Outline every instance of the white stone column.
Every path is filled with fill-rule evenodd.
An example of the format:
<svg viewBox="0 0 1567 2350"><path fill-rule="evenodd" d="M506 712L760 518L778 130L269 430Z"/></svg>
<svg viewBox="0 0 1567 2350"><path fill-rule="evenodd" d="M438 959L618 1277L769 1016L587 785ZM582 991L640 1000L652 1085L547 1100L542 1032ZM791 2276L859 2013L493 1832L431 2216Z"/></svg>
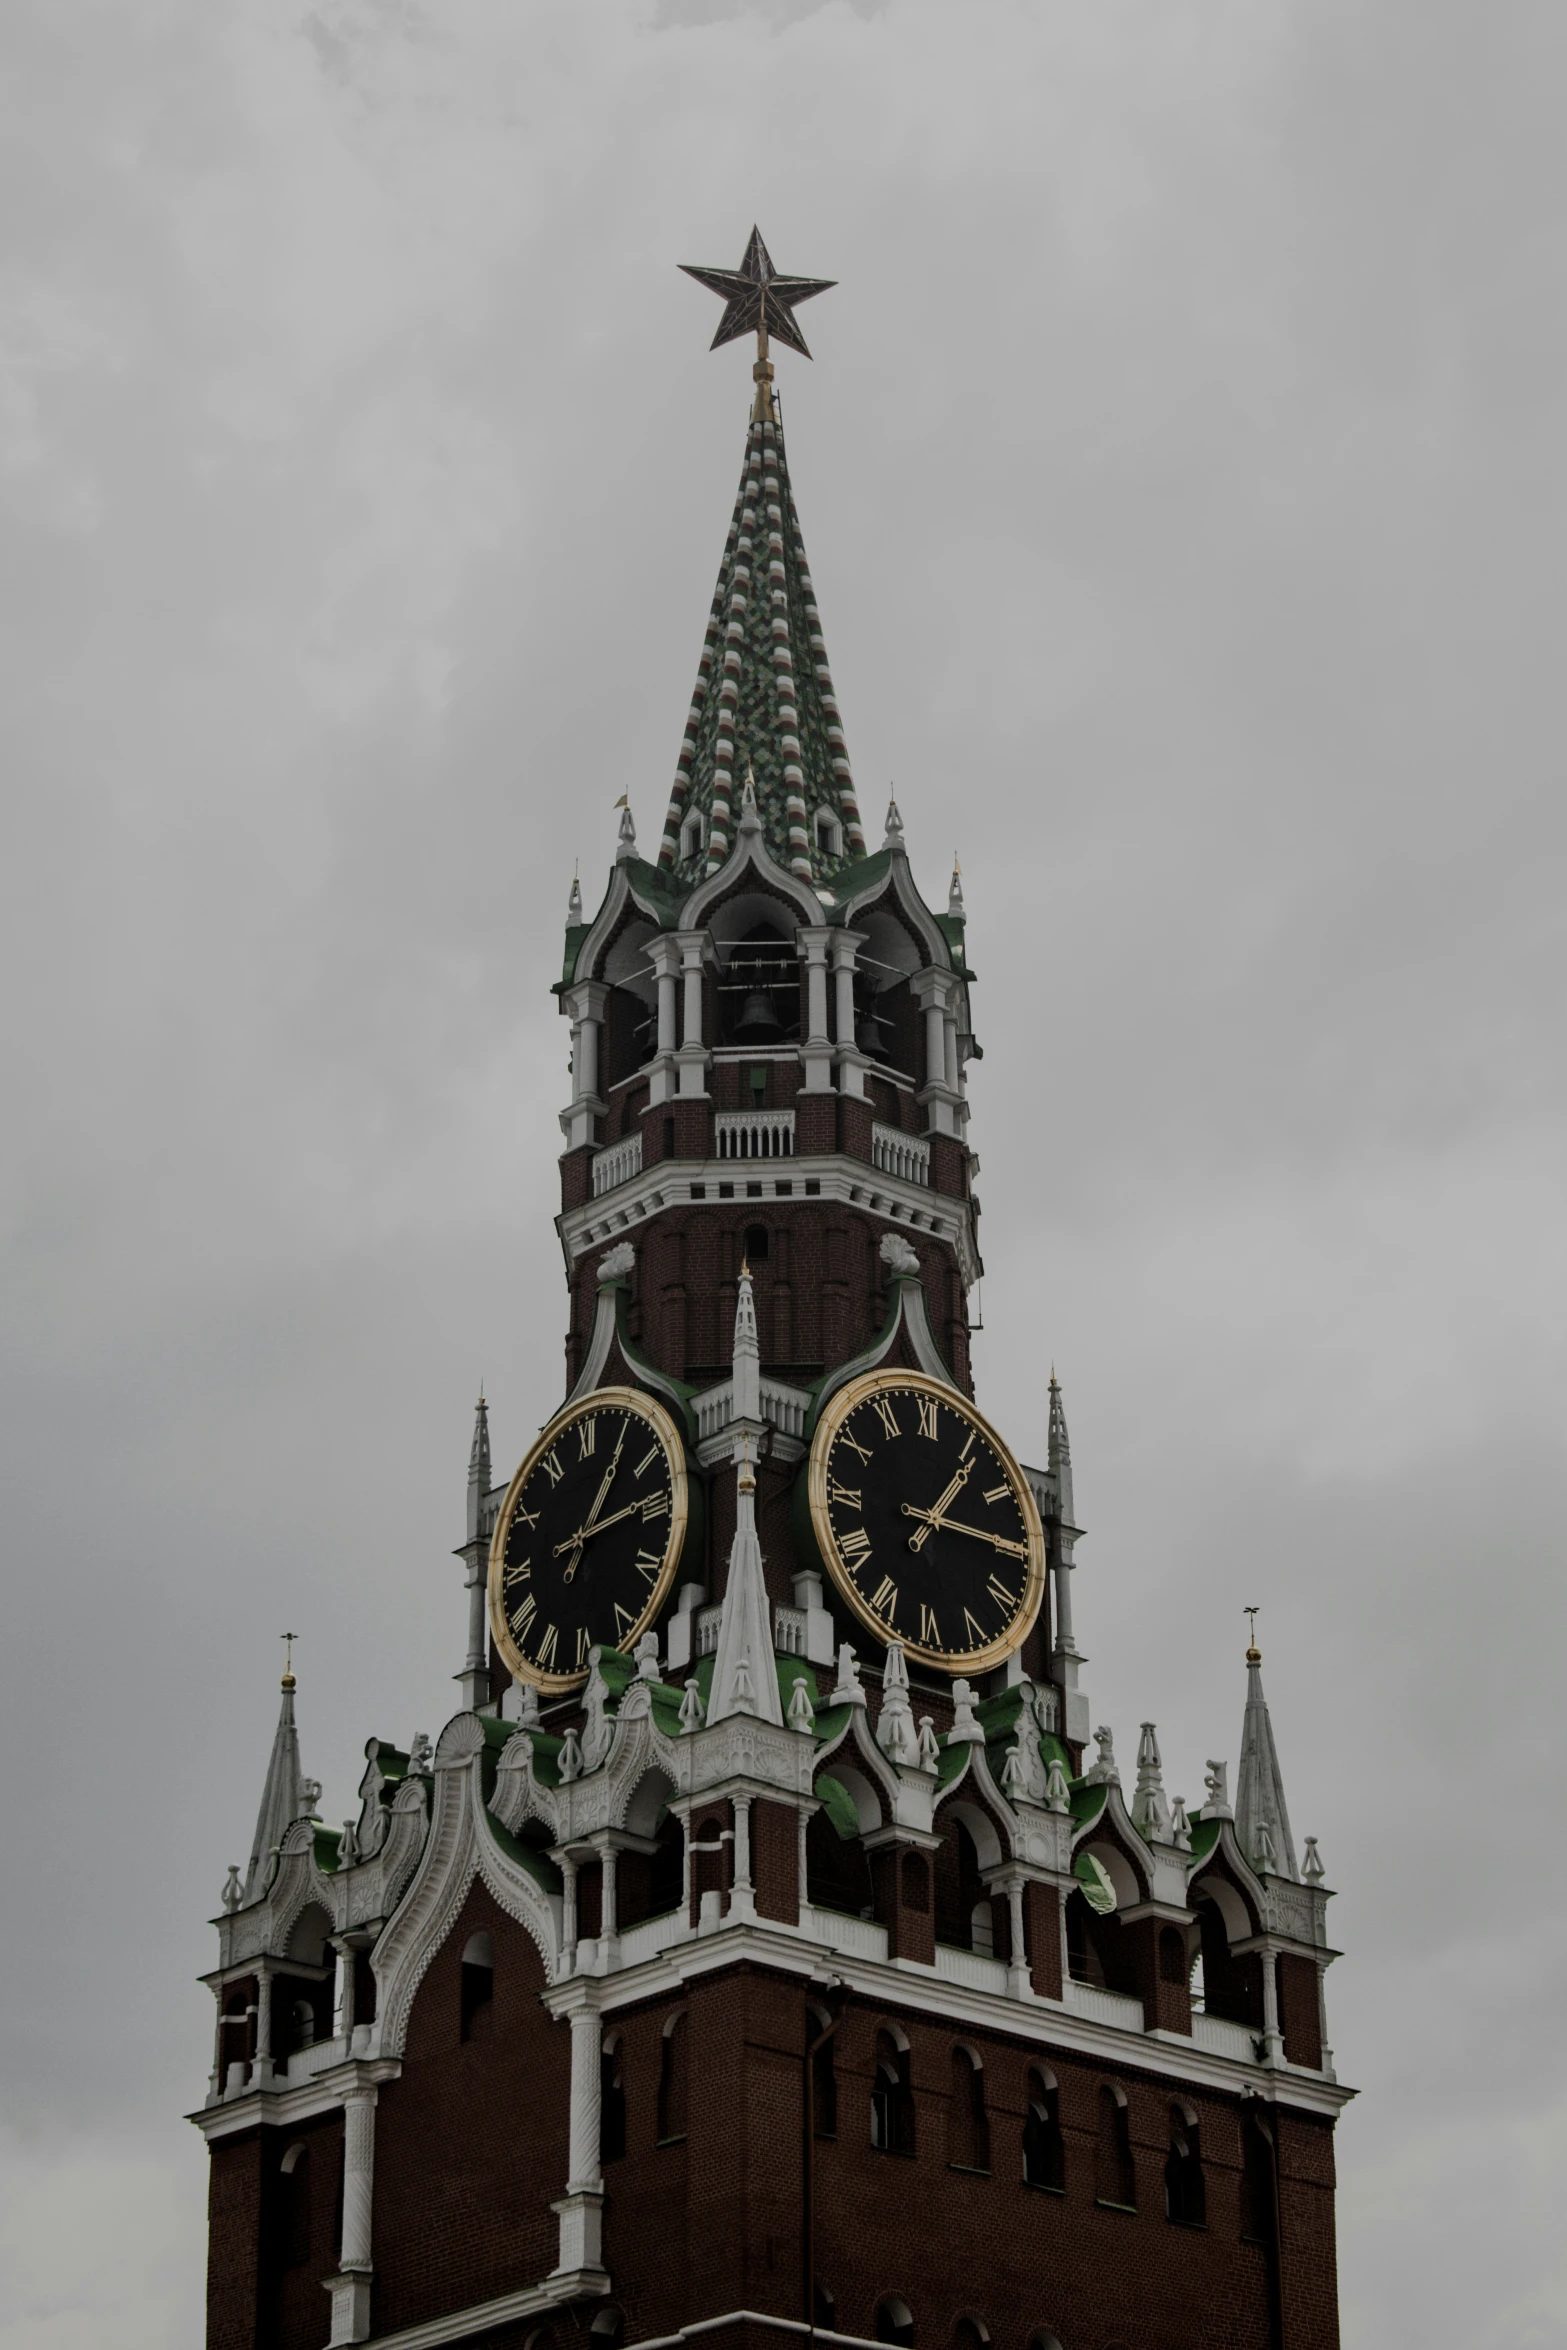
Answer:
<svg viewBox="0 0 1567 2350"><path fill-rule="evenodd" d="M925 1079L916 1096L926 1110L929 1130L933 1133L957 1134L960 1094L955 1084L949 1082L948 1043L948 1010L956 984L951 972L929 967L912 975L911 994L923 1010L925 1026Z"/></svg>
<svg viewBox="0 0 1567 2350"><path fill-rule="evenodd" d="M956 1095L961 1091L958 1057L956 1015L950 1007L944 1011L944 1057L945 1079L949 1090Z"/></svg>
<svg viewBox="0 0 1567 2350"><path fill-rule="evenodd" d="M1017 1997L1032 1996L1031 1974L1025 1950L1023 1880L1013 1877L1008 1884L1010 1957L1008 1968L1008 1989L1010 1994Z"/></svg>
<svg viewBox="0 0 1567 2350"><path fill-rule="evenodd" d="M673 941L679 949L683 979L683 1030L679 1054L679 1090L682 1097L700 1098L706 1095L706 1073L711 1058L703 1037L703 973L707 934L699 931L676 933Z"/></svg>
<svg viewBox="0 0 1567 2350"><path fill-rule="evenodd" d="M828 1030L827 957L834 934L827 926L806 926L797 932L797 946L806 963L807 1001L807 1034L801 1050L805 1073L803 1091L832 1091L832 1045Z"/></svg>
<svg viewBox="0 0 1567 2350"><path fill-rule="evenodd" d="M369 2339L372 2272L373 2175L376 2087L365 2083L349 2091L344 2098L344 2148L342 2233L338 2273L322 2281L331 2299L330 2346L357 2344Z"/></svg>
<svg viewBox="0 0 1567 2350"><path fill-rule="evenodd" d="M731 1892L728 1915L732 1919L750 1919L755 1917L754 1890L751 1873L750 1818L752 1799L749 1795L736 1795L733 1799L734 1831L734 1880Z"/></svg>
<svg viewBox="0 0 1567 2350"><path fill-rule="evenodd" d="M561 1856L563 1884L562 1901L562 1974L567 1977L574 1971L578 1937L577 1862L568 1852Z"/></svg>
<svg viewBox="0 0 1567 2350"><path fill-rule="evenodd" d="M610 1970L617 1962L617 1851L608 1846L602 1851L601 1868L601 1910L598 1946L598 1967L601 1972Z"/></svg>
<svg viewBox="0 0 1567 2350"><path fill-rule="evenodd" d="M679 1084L676 1057L679 1043L680 949L674 936L662 936L649 941L647 953L657 979L657 1004L656 1051L650 1081L650 1102L660 1102L673 1098Z"/></svg>
<svg viewBox="0 0 1567 2350"><path fill-rule="evenodd" d="M565 2195L551 2206L561 2221L556 2276L600 2270L603 2198L600 2156L602 2021L585 1979L568 2009L571 2045L568 2178Z"/></svg>
<svg viewBox="0 0 1567 2350"><path fill-rule="evenodd" d="M459 1678L464 1702L469 1710L491 1709L489 1663L487 1590L488 1580L488 1545L480 1541L469 1546L466 1562L466 1584L468 1595L468 1645L464 1668Z"/></svg>
<svg viewBox="0 0 1567 2350"><path fill-rule="evenodd" d="M600 2134L602 2026L596 2007L582 2005L571 2013L571 2058L567 2194L597 2190L601 2187Z"/></svg>
<svg viewBox="0 0 1567 2350"><path fill-rule="evenodd" d="M257 1999L255 2053L252 2069L252 2086L271 2082L274 2076L272 2056L272 1986L268 1963L264 1958L257 1960Z"/></svg>
<svg viewBox="0 0 1567 2350"><path fill-rule="evenodd" d="M565 991L562 1001L572 1024L572 1098L568 1109L561 1114L561 1125L568 1150L596 1140L596 1121L606 1108L598 1093L599 1069L599 1033L610 990L605 982L585 980Z"/></svg>
<svg viewBox="0 0 1567 2350"><path fill-rule="evenodd" d="M1273 2065L1284 2062L1282 2035L1279 2025L1276 1956L1271 1947L1265 1944L1260 1948L1259 1957L1262 1973L1263 2009L1263 2063Z"/></svg>
<svg viewBox="0 0 1567 2350"><path fill-rule="evenodd" d="M836 995L836 1054L840 1093L864 1097L863 1070L864 1056L857 1045L855 1034L853 979L858 946L864 942L862 934L835 930L830 937Z"/></svg>

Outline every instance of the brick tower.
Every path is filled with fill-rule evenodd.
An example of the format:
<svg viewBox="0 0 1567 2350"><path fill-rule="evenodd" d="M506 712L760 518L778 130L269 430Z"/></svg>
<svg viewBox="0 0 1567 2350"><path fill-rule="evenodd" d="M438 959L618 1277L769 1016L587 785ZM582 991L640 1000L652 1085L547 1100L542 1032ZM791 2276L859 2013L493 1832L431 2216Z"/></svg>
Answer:
<svg viewBox="0 0 1567 2350"><path fill-rule="evenodd" d="M1297 1856L1253 1643L1233 1809L1221 1761L1197 1810L1166 1794L1154 1724L1142 1724L1129 1802L1107 1728L1091 1729L1072 1617L1076 1517L1063 1395L1050 1377L1046 1467L1023 1466L972 1395L966 1298L980 1271L964 1073L974 1042L960 879L938 913L917 890L895 804L874 854L862 828L772 392L771 343L805 352L794 311L820 284L777 276L755 231L739 271L693 271L727 302L717 341L759 335L744 465L661 841L644 861L628 807L608 888L590 920L573 885L558 994L573 1034L559 1226L569 1287L564 1403L508 1481L494 1482L487 1405L474 1426L463 1544L469 1613L459 1712L435 1742L368 1740L358 1817L330 1831L301 1768L289 1672L250 1859L222 1894L213 2068L198 2122L211 2148L209 2350L311 2350L322 2344L548 2350L893 2342L944 2350L1334 2350L1333 2125L1344 2100L1324 2033L1325 1895L1314 1839Z"/></svg>

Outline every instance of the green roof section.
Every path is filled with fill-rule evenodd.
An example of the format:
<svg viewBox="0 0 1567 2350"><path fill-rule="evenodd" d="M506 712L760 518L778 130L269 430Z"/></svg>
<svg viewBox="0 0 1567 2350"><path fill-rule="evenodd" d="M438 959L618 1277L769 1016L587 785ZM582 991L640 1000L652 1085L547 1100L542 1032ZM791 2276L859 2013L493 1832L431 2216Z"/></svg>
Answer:
<svg viewBox="0 0 1567 2350"><path fill-rule="evenodd" d="M858 1837L860 1830L859 1814L853 1799L844 1783L828 1772L821 1772L814 1781L814 1791L839 1838L846 1841Z"/></svg>
<svg viewBox="0 0 1567 2350"><path fill-rule="evenodd" d="M741 480L718 575L658 853L658 866L688 889L722 866L732 844L747 776L752 776L766 846L776 864L811 884L864 855L865 841L776 407L769 396L749 421ZM817 815L824 807L837 827L835 847L818 836ZM695 811L703 820L700 846L684 838L685 820Z"/></svg>
<svg viewBox="0 0 1567 2350"><path fill-rule="evenodd" d="M519 1838L505 1827L493 1814L487 1814L488 1831L498 1847L548 1894L559 1896L563 1888L563 1873L545 1852Z"/></svg>
<svg viewBox="0 0 1567 2350"><path fill-rule="evenodd" d="M1096 1820L1104 1809L1108 1798L1108 1788L1105 1782L1079 1780L1071 1785L1069 1792L1070 1796L1071 1816L1077 1827L1085 1826Z"/></svg>
<svg viewBox="0 0 1567 2350"><path fill-rule="evenodd" d="M1207 1857L1218 1844L1222 1823L1217 1819L1197 1819L1191 1823L1191 1855L1194 1863Z"/></svg>

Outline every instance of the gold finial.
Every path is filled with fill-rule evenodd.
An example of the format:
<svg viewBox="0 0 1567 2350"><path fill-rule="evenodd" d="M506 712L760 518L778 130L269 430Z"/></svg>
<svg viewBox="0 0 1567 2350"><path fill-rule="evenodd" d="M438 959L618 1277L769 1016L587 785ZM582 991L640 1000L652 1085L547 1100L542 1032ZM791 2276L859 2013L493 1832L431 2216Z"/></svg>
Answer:
<svg viewBox="0 0 1567 2350"><path fill-rule="evenodd" d="M1260 1611L1257 1606L1249 1606L1243 1609L1249 1620L1249 1643L1246 1653L1246 1660L1248 1665L1261 1663L1261 1653L1256 1643L1255 1617Z"/></svg>
<svg viewBox="0 0 1567 2350"><path fill-rule="evenodd" d="M740 1279L750 1279L750 1270L748 1262L748 1258L743 1255L740 1271Z"/></svg>
<svg viewBox="0 0 1567 2350"><path fill-rule="evenodd" d="M281 1687L285 1692L292 1691L296 1685L296 1679L292 1671L292 1645L300 1636L286 1631L282 1636L286 1644L285 1671L281 1681Z"/></svg>
<svg viewBox="0 0 1567 2350"><path fill-rule="evenodd" d="M961 878L961 868L959 854L955 848L954 857L954 866L953 868L954 878Z"/></svg>

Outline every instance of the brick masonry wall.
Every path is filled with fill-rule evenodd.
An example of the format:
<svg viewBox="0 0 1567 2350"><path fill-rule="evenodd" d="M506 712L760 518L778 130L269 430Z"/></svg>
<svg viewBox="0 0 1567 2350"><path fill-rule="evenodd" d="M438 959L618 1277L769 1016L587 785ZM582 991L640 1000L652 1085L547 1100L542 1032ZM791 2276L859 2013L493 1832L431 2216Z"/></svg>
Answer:
<svg viewBox="0 0 1567 2350"><path fill-rule="evenodd" d="M550 2207L566 2180L569 2124L569 2033L541 2008L544 1964L530 1936L476 1882L413 2000L403 2075L382 2088L378 2105L374 2213L374 2329L380 2334L539 2280L556 2264L559 2228ZM466 2044L460 2037L460 1965L467 1938L484 1929L492 1936L494 1995L487 2021Z"/></svg>
<svg viewBox="0 0 1567 2350"><path fill-rule="evenodd" d="M209 2185L208 2350L317 2350L328 2341L331 2308L322 2281L336 2270L339 2243L343 2132L341 2113L333 2113L286 2128L262 2127L213 2147ZM303 2153L287 2174L282 2164L297 2149Z"/></svg>

